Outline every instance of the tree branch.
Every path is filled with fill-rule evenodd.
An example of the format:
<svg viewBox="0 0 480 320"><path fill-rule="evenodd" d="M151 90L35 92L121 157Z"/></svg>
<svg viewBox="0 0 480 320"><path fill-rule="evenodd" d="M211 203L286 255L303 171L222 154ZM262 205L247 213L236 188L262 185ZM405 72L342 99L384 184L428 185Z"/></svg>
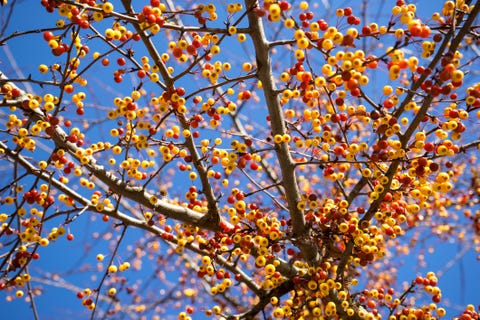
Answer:
<svg viewBox="0 0 480 320"><path fill-rule="evenodd" d="M286 129L281 107L273 77L269 48L269 44L266 38L262 21L255 13L253 9L258 3L253 0L247 0L245 1L248 12L248 18L253 42L257 59L258 79L262 82L265 99L270 117L272 133L274 135L282 135L286 134ZM286 193L286 198L291 218L294 236L296 239L296 243L307 261L315 265L319 263L321 259L318 249L309 236L309 230L306 224L303 212L297 208L297 204L300 200L300 192L297 183L297 178L295 172L295 164L290 153L288 143L282 142L276 146L275 150L282 174L282 183Z"/></svg>

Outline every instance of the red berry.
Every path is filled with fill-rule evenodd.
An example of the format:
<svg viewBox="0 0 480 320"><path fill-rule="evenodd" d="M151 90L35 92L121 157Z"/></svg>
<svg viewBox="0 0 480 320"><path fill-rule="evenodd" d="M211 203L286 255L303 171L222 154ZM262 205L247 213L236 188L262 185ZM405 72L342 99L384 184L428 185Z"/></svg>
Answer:
<svg viewBox="0 0 480 320"><path fill-rule="evenodd" d="M347 23L352 25L356 23L356 17L351 15L349 17L348 15L347 22Z"/></svg>
<svg viewBox="0 0 480 320"><path fill-rule="evenodd" d="M371 30L370 26L366 26L362 27L362 34L365 35L369 35L371 34Z"/></svg>
<svg viewBox="0 0 480 320"><path fill-rule="evenodd" d="M141 69L142 70L138 70L137 72L137 76L140 78L144 78L146 76L146 72L145 71Z"/></svg>
<svg viewBox="0 0 480 320"><path fill-rule="evenodd" d="M280 5L280 9L283 11L285 11L289 9L290 8L290 4L286 1L282 1L278 4Z"/></svg>
<svg viewBox="0 0 480 320"><path fill-rule="evenodd" d="M123 58L118 58L117 60L117 64L121 66L124 66L126 64L126 60Z"/></svg>
<svg viewBox="0 0 480 320"><path fill-rule="evenodd" d="M49 31L45 31L43 34L43 37L45 41L49 41L53 39L55 38L53 37L55 37L53 33Z"/></svg>

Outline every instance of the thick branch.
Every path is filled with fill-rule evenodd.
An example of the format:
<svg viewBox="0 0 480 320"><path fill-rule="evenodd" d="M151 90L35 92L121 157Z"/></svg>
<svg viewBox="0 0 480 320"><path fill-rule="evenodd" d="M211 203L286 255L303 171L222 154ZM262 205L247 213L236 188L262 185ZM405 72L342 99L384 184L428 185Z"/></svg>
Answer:
<svg viewBox="0 0 480 320"><path fill-rule="evenodd" d="M200 224L211 224L217 226L220 220L220 216L217 201L207 175L207 169L202 162L201 158L195 146L193 136L185 137L185 145L189 151L193 161L192 161L199 175L202 186L202 190L207 200L208 206L208 212ZM162 77L166 85L167 89L174 89L174 80L169 73L149 35L143 30L141 28L138 22L134 22L133 24L137 32L140 36L151 57L159 68ZM188 121L184 115L176 112L177 119L181 125L182 129L191 129ZM122 0L123 5L129 14L130 15L135 15L130 0Z"/></svg>
<svg viewBox="0 0 480 320"><path fill-rule="evenodd" d="M480 11L480 2L477 2L466 21L450 44L449 38L450 40L453 35L454 29L452 29L448 36L444 41L440 49L436 54L434 61L439 61L445 49L449 47L450 52L455 52L460 44L464 36L468 31L473 22L476 18ZM368 210L359 222L360 227L365 222L370 221L379 207L386 193L390 191L390 187L393 177L397 171L400 162L399 158L391 163L385 175L388 179L388 183L385 187L383 192L379 196L370 206ZM407 144L432 105L434 97L430 95L424 99L420 109L411 123L400 139L403 148L406 148ZM344 269L351 255L354 245L353 241L348 243L341 260L337 269L337 277L342 277ZM409 95L404 99L409 101L413 98ZM430 65L433 70L434 65ZM402 106L407 104L402 103Z"/></svg>
<svg viewBox="0 0 480 320"><path fill-rule="evenodd" d="M49 183L56 188L87 208L92 211L96 211L95 205L92 204L89 199L82 196L75 191L68 187L57 179L52 177L48 172L37 168L24 157L10 149L7 145L0 141L0 147L10 159L21 165L27 172L36 176L42 180ZM157 227L149 225L146 221L129 216L116 210L105 208L101 213L122 222L126 226L132 226L149 232L163 238L162 235L166 232ZM236 274L240 275L241 281L245 283L256 295L263 295L262 291L251 279L246 273L236 267L233 263L229 262L223 257L219 255L215 258L217 263ZM184 247L200 255L206 255L207 253L199 248L196 244L188 244ZM168 242L176 244L176 240L175 239Z"/></svg>
<svg viewBox="0 0 480 320"><path fill-rule="evenodd" d="M144 190L142 186L133 186L129 185L108 171L93 158L90 158L89 163L83 166L98 179L104 183L114 192L135 201L140 204L166 216L180 221L214 231L218 231L218 225L205 220L204 215L200 213L181 206L172 204L162 200L158 200L155 204L150 203L150 199L153 195ZM59 127L55 127L52 139L55 143L57 147L66 150L75 158L84 151L74 144L67 141L67 135L63 129ZM11 104L23 109L27 112L34 122L41 120L43 122L46 118L40 109L31 110L23 107L24 100L28 99L25 94L21 94L20 100L11 101ZM0 73L0 80L7 80L6 76ZM144 220L140 224L146 223ZM86 205L83 201L81 203Z"/></svg>
<svg viewBox="0 0 480 320"><path fill-rule="evenodd" d="M266 38L262 21L255 13L252 9L258 4L253 0L245 0L248 14L249 25L251 29L251 33L257 59L257 70L258 79L262 82L265 99L270 117L272 133L274 135L282 135L286 134L286 130L285 123L273 76L269 48L269 44ZM302 210L297 208L297 204L300 200L300 193L295 172L295 164L290 153L288 143L282 142L276 146L276 153L282 174L282 183L285 189L286 193L287 202L291 218L294 236L298 239L297 244L305 258L311 263L316 264L320 261L320 256L316 247L311 241L308 236L309 232Z"/></svg>
<svg viewBox="0 0 480 320"><path fill-rule="evenodd" d="M232 81L240 82L244 80L249 79L252 77L256 77L256 74L248 74L248 75L225 81L220 84L216 84L205 88L201 88L185 97L187 100L198 93L211 89L215 90L224 103L227 103L227 99L224 98L225 93L222 87ZM261 165L264 169L268 177L274 184L281 195L285 194L282 186L279 182L280 180L272 167L263 157L260 161ZM232 122L236 129L245 140L249 135L247 131L238 116L238 113L229 113ZM179 15L174 15L172 19L179 28L188 28L183 22ZM165 0L165 4L169 11L175 11L175 6L172 0ZM191 58L192 64L197 63L203 68L205 65L205 61L201 59L197 61ZM191 43L192 39L188 34L184 34L183 37ZM248 147L251 153L255 153L256 149L252 145ZM250 29L246 29L244 33L249 33ZM240 20L241 18L234 23L235 26ZM237 32L243 32L240 28Z"/></svg>

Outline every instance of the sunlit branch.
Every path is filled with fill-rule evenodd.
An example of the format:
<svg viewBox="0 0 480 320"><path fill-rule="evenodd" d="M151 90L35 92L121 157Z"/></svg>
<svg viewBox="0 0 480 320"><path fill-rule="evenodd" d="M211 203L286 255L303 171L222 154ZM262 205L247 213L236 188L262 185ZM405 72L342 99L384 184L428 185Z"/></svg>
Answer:
<svg viewBox="0 0 480 320"><path fill-rule="evenodd" d="M4 81L0 80L0 85L7 82L20 83L32 83L37 84L41 87L46 86L60 86L61 84L60 82L46 81L37 80L33 79L29 76L28 78L14 79L14 78L7 80L9 81ZM4 106L8 106L8 104L4 101L0 101L0 105Z"/></svg>
<svg viewBox="0 0 480 320"><path fill-rule="evenodd" d="M77 201L85 205L89 205L94 212L95 206L91 205L89 200L84 198L74 191L69 189L59 181L54 178L52 178L46 173L36 168L26 160L23 156L16 154L7 147L4 143L0 141L0 148L4 149L7 155L18 162L21 165L29 172L39 176L43 180L51 183L53 187L57 188ZM106 209L101 213L117 219L127 226L137 227L143 229L159 236L161 236L164 231L154 226L149 226L146 221L142 221L118 212L110 211ZM218 255L217 260L219 264L231 270L236 273L240 274L243 280L252 290L258 294L259 290L251 281L246 280L250 278L240 270L235 267L224 258ZM204 255L205 253L193 244L185 246L195 252ZM174 207L176 206L172 205L170 206Z"/></svg>
<svg viewBox="0 0 480 320"><path fill-rule="evenodd" d="M461 29L452 41L452 37L454 36L455 29L453 28L446 34L444 39L440 47L437 52L428 65L428 69L432 70L438 63L442 57L445 50L448 48L450 52L454 52L458 47L463 38L470 28L471 25L476 18L478 14L479 7L479 3L477 2L473 10L469 14L467 21L463 25ZM398 118L404 111L408 103L410 103L423 82L426 80L429 75L427 73L423 73L417 80L413 82L409 90L407 95L393 115Z"/></svg>
<svg viewBox="0 0 480 320"><path fill-rule="evenodd" d="M218 209L217 200L214 194L207 175L207 170L202 162L194 143L192 135L185 138L185 144L189 151L192 158L192 161L199 175L202 186L202 190L207 199L208 205L208 213L204 216L201 225L212 224L217 228L220 221L220 215ZM138 23L134 23L134 26L139 34L140 34L145 46L156 63L159 67L161 75L168 89L174 89L174 80L167 70L165 65L161 59L159 54L150 37L139 27ZM187 120L183 114L176 113L176 116L181 125L184 130L189 130L190 126ZM133 14L133 10L130 5L130 1L126 0L121 0L126 10L131 14Z"/></svg>
<svg viewBox="0 0 480 320"><path fill-rule="evenodd" d="M93 7L83 3L66 0L59 0L59 2L60 2L71 5L90 11L103 12L102 7ZM115 11L113 11L108 15L127 21L134 23L138 23L138 20L135 15L129 14L127 15L119 13Z"/></svg>
<svg viewBox="0 0 480 320"><path fill-rule="evenodd" d="M268 178L276 185L278 190L280 194L284 195L285 193L279 179L274 170L264 158L259 161L267 174ZM239 115L238 110L234 113L230 113L230 117L235 127L240 133L241 137L245 140L249 136L238 116ZM225 103L227 102L224 96L224 92L222 86L218 86L214 88L218 95L223 101ZM169 10L173 12L175 10L173 2L170 0L165 0L166 4ZM178 26L184 26L183 21L176 14L173 18ZM249 150L253 153L257 152L253 146L249 146ZM247 13L246 11L234 24L237 24ZM199 65L203 67L205 63L203 60L198 61ZM189 94L186 98L187 99L193 96L193 94ZM187 33L185 36L191 42Z"/></svg>
<svg viewBox="0 0 480 320"><path fill-rule="evenodd" d="M140 35L143 42L154 62L159 68L161 75L164 80L166 88L171 88L173 85L173 79L169 73L160 55L152 41L151 37L147 35L146 31L141 29L138 20L127 19L127 21L130 21L138 34ZM128 16L135 16L135 12L131 6L131 0L122 0L122 3L125 9L127 10Z"/></svg>
<svg viewBox="0 0 480 320"><path fill-rule="evenodd" d="M235 274L240 274L240 281L246 284L252 292L258 296L261 296L263 293L262 289L257 285L249 275L240 268L233 263L229 261L221 255L216 255L215 260L220 266L224 267L228 270ZM153 234L159 237L159 238L170 246L177 246L178 244L177 239L167 239L165 236L166 232L163 230L154 226L151 230L154 230ZM184 248L201 256L208 255L208 252L200 249L198 245L193 243L187 243ZM286 262L282 262L282 264L279 268L283 274L287 275L292 273L291 266L285 266ZM131 207L129 203L122 204L129 213L135 210Z"/></svg>
<svg viewBox="0 0 480 320"><path fill-rule="evenodd" d="M268 42L265 36L263 24L261 19L255 15L253 8L257 5L255 1L251 0L245 1L246 6L249 11L248 16L250 28L252 29L252 39L257 57L258 77L263 84L263 90L271 121L272 135L278 134L283 136L286 132L285 123L282 112L273 77ZM316 247L310 239L303 212L297 208L297 204L300 199L300 194L297 183L294 162L288 149L288 144L284 142L277 145L276 152L282 174L282 180L286 193L286 197L290 214L292 219L292 225L295 236L298 240L298 245L307 260L313 264L317 264L320 260L320 256Z"/></svg>
<svg viewBox="0 0 480 320"><path fill-rule="evenodd" d="M388 179L388 183L380 195L378 199L371 203L368 210L359 222L361 227L363 222L367 222L371 220L378 208L386 193L389 192L391 183L394 176L401 161L397 159L391 163L385 175ZM433 96L427 96L424 100L422 106L409 126L403 135L402 135L400 140L404 149L405 147L421 121L431 106L433 100ZM353 241L350 241L347 246L342 256L341 262L339 263L337 277L343 278L343 272L352 252L354 245ZM459 34L465 34L469 30L470 26L476 18L480 10L480 4L478 1L472 11L471 11L467 20L459 31ZM462 38L457 35L450 45L449 50L454 52L458 47ZM439 60L443 51L440 49L437 54ZM447 38L441 48L447 48ZM411 96L407 94L406 100L411 100ZM354 189L361 185L359 181ZM361 188L355 191L359 192Z"/></svg>

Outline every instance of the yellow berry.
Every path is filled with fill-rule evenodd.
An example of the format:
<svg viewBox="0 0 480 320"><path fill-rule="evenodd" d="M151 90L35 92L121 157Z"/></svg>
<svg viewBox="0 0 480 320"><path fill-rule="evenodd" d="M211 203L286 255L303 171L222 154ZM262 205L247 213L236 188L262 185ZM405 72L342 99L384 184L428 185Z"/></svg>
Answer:
<svg viewBox="0 0 480 320"><path fill-rule="evenodd" d="M40 73L42 73L43 74L48 72L48 66L44 64L41 64L38 68Z"/></svg>
<svg viewBox="0 0 480 320"><path fill-rule="evenodd" d="M107 14L112 12L114 8L112 3L108 2L106 2L102 5L102 9L106 14L107 12Z"/></svg>

